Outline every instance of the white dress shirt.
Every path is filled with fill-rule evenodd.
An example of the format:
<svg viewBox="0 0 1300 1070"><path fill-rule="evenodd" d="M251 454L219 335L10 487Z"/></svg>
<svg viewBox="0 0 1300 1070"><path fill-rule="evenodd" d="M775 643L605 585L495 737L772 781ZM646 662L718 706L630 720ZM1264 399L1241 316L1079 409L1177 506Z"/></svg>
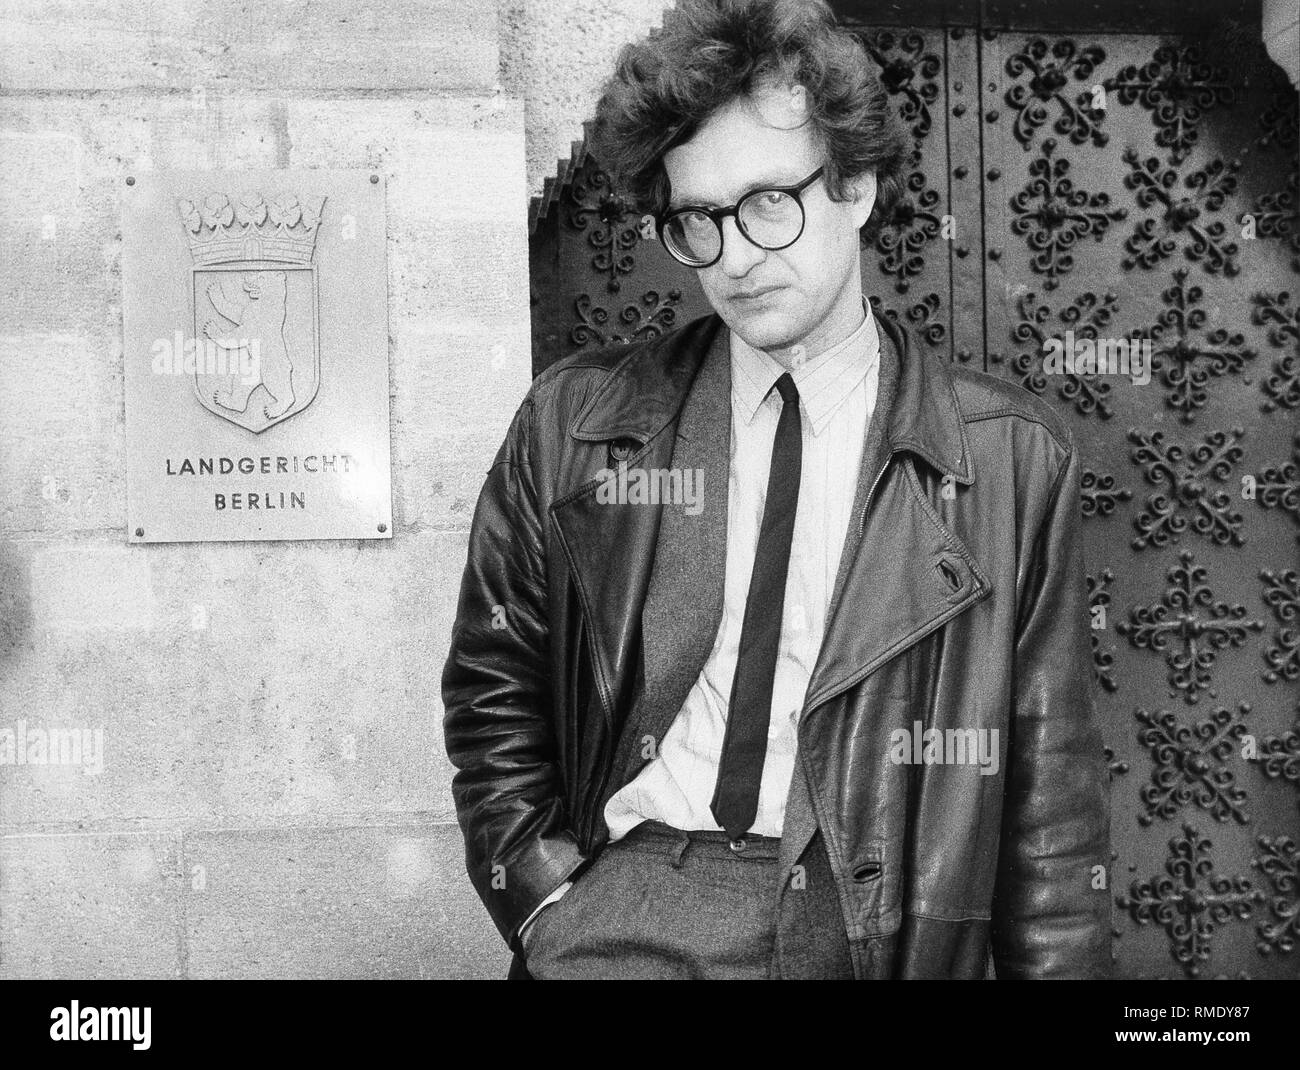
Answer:
<svg viewBox="0 0 1300 1070"><path fill-rule="evenodd" d="M828 609L852 510L865 435L877 396L879 343L874 319L864 300L864 319L848 338L790 370L800 397L802 441L801 479L786 585L768 736L756 817L751 832L779 838L795 759L797 724L824 634ZM663 738L658 755L608 801L604 814L613 842L643 820L654 819L680 829L719 829L709 807L715 789L748 592L764 508L774 438L783 403L773 384L788 369L731 332L731 427L726 566L723 613L714 646L682 707Z"/></svg>
<svg viewBox="0 0 1300 1070"><path fill-rule="evenodd" d="M756 817L751 832L779 838L795 760L798 720L824 634L829 604L852 511L867 428L876 405L879 365L879 336L866 300L862 323L841 342L789 370L800 396L802 444L801 479L788 571L768 737ZM712 651L662 742L657 756L609 800L604 812L612 843L648 818L683 830L719 830L711 810L747 597L763 513L773 445L782 402L773 384L788 369L732 332L729 339L732 390L726 566L723 613ZM562 896L572 884L566 881L542 901L521 927L521 933L544 907Z"/></svg>

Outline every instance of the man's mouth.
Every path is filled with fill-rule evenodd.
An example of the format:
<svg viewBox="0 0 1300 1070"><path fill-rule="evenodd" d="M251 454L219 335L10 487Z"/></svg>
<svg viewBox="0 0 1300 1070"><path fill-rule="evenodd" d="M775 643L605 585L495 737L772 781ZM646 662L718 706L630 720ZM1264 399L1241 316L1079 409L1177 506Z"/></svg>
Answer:
<svg viewBox="0 0 1300 1070"><path fill-rule="evenodd" d="M780 287L768 287L737 293L732 295L732 300L751 300L765 296L775 292Z"/></svg>

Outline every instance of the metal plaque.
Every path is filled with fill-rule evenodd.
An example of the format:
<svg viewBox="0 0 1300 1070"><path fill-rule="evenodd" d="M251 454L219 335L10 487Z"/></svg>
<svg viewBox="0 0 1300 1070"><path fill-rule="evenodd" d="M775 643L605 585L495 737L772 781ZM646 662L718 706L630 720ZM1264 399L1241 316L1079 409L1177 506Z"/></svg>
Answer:
<svg viewBox="0 0 1300 1070"><path fill-rule="evenodd" d="M123 197L123 306L129 542L391 538L385 184L367 171L268 171L147 173L129 177Z"/></svg>

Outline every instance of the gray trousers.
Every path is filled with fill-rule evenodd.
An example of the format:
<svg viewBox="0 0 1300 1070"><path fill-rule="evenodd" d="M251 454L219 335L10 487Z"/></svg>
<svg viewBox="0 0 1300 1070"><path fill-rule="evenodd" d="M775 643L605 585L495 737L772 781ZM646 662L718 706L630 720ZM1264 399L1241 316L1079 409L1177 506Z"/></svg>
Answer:
<svg viewBox="0 0 1300 1070"><path fill-rule="evenodd" d="M764 979L774 976L778 839L748 835L743 850L732 850L725 832L679 830L649 820L605 848L561 899L543 910L527 935L526 969L536 979ZM848 943L825 851L818 834L800 859L798 874L784 896L784 909L794 910L801 975L844 979L853 976Z"/></svg>

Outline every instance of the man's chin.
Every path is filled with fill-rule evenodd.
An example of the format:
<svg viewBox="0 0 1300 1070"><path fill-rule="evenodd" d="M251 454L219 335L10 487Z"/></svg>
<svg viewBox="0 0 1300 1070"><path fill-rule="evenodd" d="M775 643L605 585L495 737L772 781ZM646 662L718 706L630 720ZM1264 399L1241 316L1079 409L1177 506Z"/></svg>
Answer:
<svg viewBox="0 0 1300 1070"><path fill-rule="evenodd" d="M776 309L761 309L747 312L732 312L728 325L743 340L753 348L768 351L788 348L803 335L793 316Z"/></svg>

